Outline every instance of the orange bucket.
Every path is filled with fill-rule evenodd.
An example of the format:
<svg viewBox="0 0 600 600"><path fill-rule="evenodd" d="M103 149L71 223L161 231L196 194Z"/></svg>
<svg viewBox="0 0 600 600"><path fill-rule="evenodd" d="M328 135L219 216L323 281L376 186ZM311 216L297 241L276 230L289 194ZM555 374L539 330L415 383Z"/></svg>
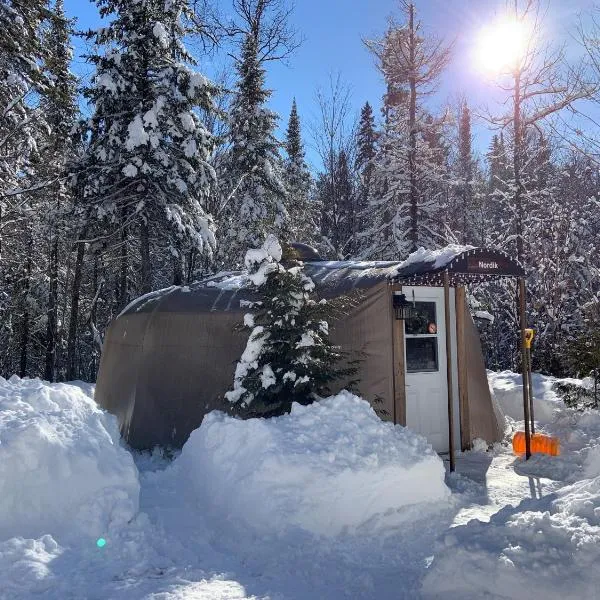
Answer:
<svg viewBox="0 0 600 600"><path fill-rule="evenodd" d="M560 444L558 438L542 434L536 433L531 436L531 442L530 447L531 453L542 453L554 456L560 456ZM525 454L526 450L525 437L525 432L518 431L520 432L515 433L512 441L514 453L518 455Z"/></svg>

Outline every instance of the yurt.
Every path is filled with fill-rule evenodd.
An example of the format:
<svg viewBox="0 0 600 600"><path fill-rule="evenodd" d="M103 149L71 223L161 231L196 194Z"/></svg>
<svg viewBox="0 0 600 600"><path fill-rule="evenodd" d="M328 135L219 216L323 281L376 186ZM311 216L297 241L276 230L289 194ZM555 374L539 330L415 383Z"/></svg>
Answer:
<svg viewBox="0 0 600 600"><path fill-rule="evenodd" d="M317 294L325 299L352 295L351 309L330 326L332 338L345 352L359 356L358 389L383 417L425 435L439 453L469 448L476 437L492 442L502 439L503 421L491 398L478 334L466 302L465 285L501 277L523 278L523 268L505 253L489 249L452 246L438 251L419 251L397 262L325 261L306 245L294 244L306 274L314 281ZM226 406L225 393L231 388L236 364L245 346L247 334L239 329L252 296L245 274L227 272L186 286L163 289L134 300L106 331L95 397L101 406L117 415L124 438L133 448L146 449L158 446L180 447L208 412Z"/></svg>

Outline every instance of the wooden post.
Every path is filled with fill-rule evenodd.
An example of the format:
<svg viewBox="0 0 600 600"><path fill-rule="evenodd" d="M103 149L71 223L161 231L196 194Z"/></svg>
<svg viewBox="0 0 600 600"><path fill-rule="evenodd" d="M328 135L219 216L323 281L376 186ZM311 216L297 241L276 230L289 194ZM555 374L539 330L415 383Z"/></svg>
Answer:
<svg viewBox="0 0 600 600"><path fill-rule="evenodd" d="M521 336L521 350L522 372L523 398L526 450L526 459L530 459L531 453L530 414L527 366L526 335L525 333L526 325L526 296L525 279L521 276L518 281L519 291L519 309Z"/></svg>
<svg viewBox="0 0 600 600"><path fill-rule="evenodd" d="M534 405L533 391L532 380L532 366L531 351L528 347L527 352L527 365L528 383L529 405L530 409L531 433L533 436L535 433L535 428Z"/></svg>
<svg viewBox="0 0 600 600"><path fill-rule="evenodd" d="M445 320L446 344L446 367L447 379L448 401L448 423L449 441L450 469L451 473L455 471L454 425L453 411L453 392L451 346L451 333L450 306L449 279L449 274L447 270L444 273L444 298Z"/></svg>
<svg viewBox="0 0 600 600"><path fill-rule="evenodd" d="M463 451L469 450L471 445L470 426L470 419L468 399L468 385L465 334L466 302L466 291L464 286L458 286L455 288L456 326L457 348L457 363L458 381L461 447Z"/></svg>
<svg viewBox="0 0 600 600"><path fill-rule="evenodd" d="M394 423L406 426L406 407L405 384L404 345L404 321L395 319L392 307L392 322L394 377ZM392 288L392 294L396 291L402 291L402 286L394 285ZM390 304L394 303L391 296Z"/></svg>

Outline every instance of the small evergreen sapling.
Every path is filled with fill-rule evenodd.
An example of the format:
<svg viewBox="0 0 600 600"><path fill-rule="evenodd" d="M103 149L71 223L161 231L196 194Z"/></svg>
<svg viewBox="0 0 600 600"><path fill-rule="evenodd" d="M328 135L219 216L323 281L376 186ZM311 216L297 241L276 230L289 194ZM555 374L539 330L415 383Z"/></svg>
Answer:
<svg viewBox="0 0 600 600"><path fill-rule="evenodd" d="M313 298L315 286L312 280L303 273L303 263L293 260L282 260L284 252L276 237L269 235L261 248L247 251L245 261L252 287L258 299L254 305L257 313L244 315L244 326L251 331L246 347L236 368L233 390L227 392L226 398L240 409L241 414L250 417L270 417L290 412L293 401L305 405L330 392L327 385L338 378L351 377L356 371L351 362L347 367L337 365L344 355L329 339L329 321L333 315L334 306L324 300L317 301Z"/></svg>

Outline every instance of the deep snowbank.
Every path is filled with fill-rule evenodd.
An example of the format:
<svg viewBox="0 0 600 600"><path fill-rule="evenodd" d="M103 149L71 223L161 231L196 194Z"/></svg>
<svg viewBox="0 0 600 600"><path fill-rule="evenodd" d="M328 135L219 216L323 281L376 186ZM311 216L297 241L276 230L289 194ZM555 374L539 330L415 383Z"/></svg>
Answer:
<svg viewBox="0 0 600 600"><path fill-rule="evenodd" d="M600 411L592 410L581 412L566 408L552 388L558 379L534 374L533 382L536 405L536 420L541 421L541 430L561 439L561 454L558 458L536 453L527 461L514 457L511 468L530 490L532 498L524 500L517 506L507 506L491 517L489 523L476 520L449 530L433 550L435 558L423 583L422 598L457 598L472 600L485 597L520 600L534 593L538 597L552 599L597 597L600 586L600 574L596 567L600 559ZM523 420L516 407L522 402L520 375L513 373L488 373L491 384L505 410L515 408L514 417ZM579 385L583 383L579 380L567 380Z"/></svg>
<svg viewBox="0 0 600 600"><path fill-rule="evenodd" d="M272 419L238 420L217 412L207 415L199 429L193 432L175 466L188 474L201 502L213 519L240 525L265 533L281 533L289 528L297 527L318 535L334 536L344 531L351 531L384 511L397 511L411 504L445 502L450 494L444 482L445 469L441 460L424 438L402 427L382 422L367 402L347 392L307 407L294 405L291 414Z"/></svg>
<svg viewBox="0 0 600 600"><path fill-rule="evenodd" d="M433 565L423 584L423 598L459 598L463 599L496 598L520 600L533 594L540 598L596 598L600 587L600 573L597 568L600 557L600 477L575 483L539 500L525 500L517 508L507 507L492 517L489 524L474 520L465 525L451 530L437 549Z"/></svg>
<svg viewBox="0 0 600 600"><path fill-rule="evenodd" d="M101 411L80 387L64 384L48 384L38 380L12 378L8 381L0 377L0 542L14 536L36 538L49 534L60 540L80 538L86 542L128 522L138 510L139 480L131 455L119 445L119 434L116 419Z"/></svg>
<svg viewBox="0 0 600 600"><path fill-rule="evenodd" d="M515 420L523 420L522 375L511 371L495 372L488 371L488 380L491 388L501 408L505 415ZM553 388L554 384L559 381L577 382L580 380L560 380L555 378L533 373L532 380L534 403L534 411L535 419L541 423L547 423L552 421L555 410L564 406L563 402Z"/></svg>

